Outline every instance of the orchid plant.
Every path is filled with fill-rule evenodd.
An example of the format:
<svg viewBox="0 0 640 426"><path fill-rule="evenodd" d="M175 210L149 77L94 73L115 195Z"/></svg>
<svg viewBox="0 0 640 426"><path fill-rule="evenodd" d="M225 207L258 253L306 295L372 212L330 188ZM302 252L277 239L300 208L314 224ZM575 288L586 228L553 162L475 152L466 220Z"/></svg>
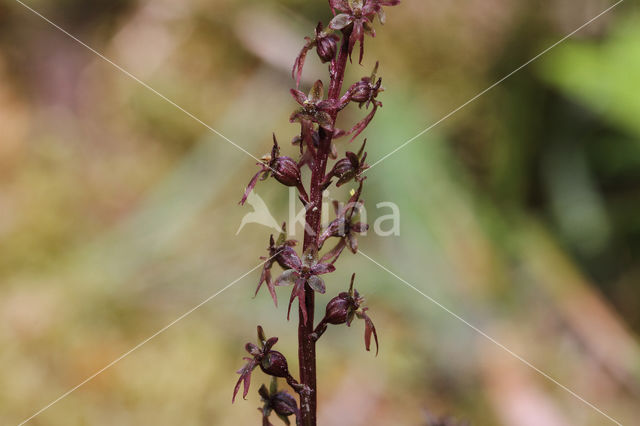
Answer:
<svg viewBox="0 0 640 426"><path fill-rule="evenodd" d="M372 335L378 352L378 337L363 298L354 287L355 273L351 278L349 291L340 293L327 303L324 317L314 326L315 293L326 294L327 288L323 276L336 270L335 265L345 248L354 253L358 251L357 234L367 231L368 225L355 219L364 203L361 199L364 181L363 172L369 167L366 163L365 140L357 153L348 151L339 159L335 141L347 136L353 141L366 129L382 104L377 98L383 90L377 62L371 75L362 78L343 91L345 71L355 48L359 44L359 65L363 64L365 36L375 37L374 21L385 22L384 7L397 5L400 0L328 0L334 16L328 26L318 23L312 37L305 37L305 43L294 63L292 76L297 87L290 92L299 106L290 117L290 122L299 124L300 131L291 143L299 149L298 159L280 155L280 147L274 134L271 153L263 157L258 171L250 180L240 204L244 203L258 182L272 177L284 186L295 187L305 210L305 234L300 256L295 249L297 242L286 238L286 223L282 227L283 232L276 240L271 236L256 294L264 283L277 307L276 286L292 286L287 316L288 320L293 302L298 299L298 341L299 381L290 374L285 356L272 348L279 338L266 338L262 327L258 326L258 345L249 342L245 348L251 357L245 357L246 364L238 371L240 377L233 392L233 401L242 386L244 398L248 394L252 372L257 368L273 378L268 390L265 384L258 391L264 405L260 410L263 425L271 425L270 416L274 414L288 425L292 416L296 425L315 426L317 406L316 363L316 344L330 325L351 325L354 318L363 319L365 347L370 350ZM321 220L323 192L335 182L338 187L354 181L357 185L345 207L334 201L335 219L324 228ZM306 58L314 49L322 63L329 63L329 80L327 97L324 83L318 79L307 94L299 90ZM349 130L338 129L335 124L339 113L352 102L370 111ZM299 397L299 403L288 391L278 389L278 378L284 379ZM311 177L306 189L301 171L305 167L310 169ZM284 270L275 280L272 276L272 269L275 264ZM326 243L333 239L337 240L336 244L324 251ZM328 171L329 160L337 161Z"/></svg>

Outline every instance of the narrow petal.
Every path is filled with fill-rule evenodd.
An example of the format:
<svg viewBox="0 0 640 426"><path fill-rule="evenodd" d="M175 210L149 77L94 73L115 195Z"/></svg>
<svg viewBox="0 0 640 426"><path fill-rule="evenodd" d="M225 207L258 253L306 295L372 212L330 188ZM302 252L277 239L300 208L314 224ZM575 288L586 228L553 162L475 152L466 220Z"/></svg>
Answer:
<svg viewBox="0 0 640 426"><path fill-rule="evenodd" d="M334 259L330 262L333 264L338 258L345 247L345 243L343 238L340 238L340 240L337 245L324 255L321 259L322 262L326 262L332 260L330 259Z"/></svg>
<svg viewBox="0 0 640 426"><path fill-rule="evenodd" d="M262 326L258 325L257 328L257 336L258 340L263 347L266 340L265 334Z"/></svg>
<svg viewBox="0 0 640 426"><path fill-rule="evenodd" d="M263 282L266 282L268 274L270 278L270 272L266 265L263 268L259 282L254 295L254 299L256 297Z"/></svg>
<svg viewBox="0 0 640 426"><path fill-rule="evenodd" d="M252 371L257 365L254 359L249 359L248 363L239 370L240 377L237 382L234 388L232 399L232 403L233 403L242 383L244 384L243 393L243 399L246 399L249 389Z"/></svg>
<svg viewBox="0 0 640 426"><path fill-rule="evenodd" d="M287 319L290 320L290 313L292 304L296 297L299 301L299 307L303 317L303 321L306 325L307 318L307 314L304 288L305 280L301 278L296 283L292 291L290 300L288 308Z"/></svg>
<svg viewBox="0 0 640 426"><path fill-rule="evenodd" d="M307 97L304 93L299 90L295 89L290 89L290 92L295 100L301 105L303 105L307 101Z"/></svg>
<svg viewBox="0 0 640 426"><path fill-rule="evenodd" d="M364 48L363 44L364 40L364 29L362 20L354 21L354 26L353 31L350 38L350 50L352 51L355 46L355 43L358 42L360 43L360 51L359 64L362 64L362 61L364 53Z"/></svg>
<svg viewBox="0 0 640 426"><path fill-rule="evenodd" d="M369 125L373 118L377 110L378 106L377 104L374 104L372 111L361 121L354 126L347 134L353 134L350 140L351 141L355 140L365 129Z"/></svg>
<svg viewBox="0 0 640 426"><path fill-rule="evenodd" d="M296 286L298 290L297 289L298 295L299 307L302 314L303 320L303 324L306 324L308 319L307 312L305 292L304 286L305 282L303 279L299 280Z"/></svg>
<svg viewBox="0 0 640 426"><path fill-rule="evenodd" d="M243 399L246 399L250 386L251 376L252 370L249 370L248 372L243 375Z"/></svg>
<svg viewBox="0 0 640 426"><path fill-rule="evenodd" d="M296 82L296 87L299 87L302 74L307 54L310 49L309 49L308 45L305 45L300 52L294 63L292 71L292 78L294 78Z"/></svg>
<svg viewBox="0 0 640 426"><path fill-rule="evenodd" d="M240 376L234 388L232 399L232 403L236 402L235 401L235 398L238 392L242 382L243 378L243 376Z"/></svg>
<svg viewBox="0 0 640 426"><path fill-rule="evenodd" d="M324 88L322 80L317 80L311 89L307 98L308 99L315 104L319 102L323 99L324 95Z"/></svg>
<svg viewBox="0 0 640 426"><path fill-rule="evenodd" d="M262 399L263 398L264 400L268 400L270 395L269 396L269 392L264 384L259 388L258 392Z"/></svg>
<svg viewBox="0 0 640 426"><path fill-rule="evenodd" d="M358 40L358 36L356 28L358 26L354 24L354 28L351 33L349 40L348 51L350 59L351 59L352 52L355 45Z"/></svg>
<svg viewBox="0 0 640 426"><path fill-rule="evenodd" d="M370 351L371 335L373 334L375 340L376 346L376 357L378 354L379 346L377 334L375 327L372 321L366 313L362 312L361 316L365 322L365 346L367 351Z"/></svg>
<svg viewBox="0 0 640 426"><path fill-rule="evenodd" d="M295 286L291 294L289 303L288 307L287 318L288 322L290 319L290 313L293 301L295 300L296 296Z"/></svg>
<svg viewBox="0 0 640 426"><path fill-rule="evenodd" d="M256 345L252 343L248 343L245 345L245 349L250 355L255 356L261 352L260 348Z"/></svg>
<svg viewBox="0 0 640 426"><path fill-rule="evenodd" d="M278 337L270 337L266 342L264 346L263 351L265 353L269 352L274 345L279 341Z"/></svg>
<svg viewBox="0 0 640 426"><path fill-rule="evenodd" d="M277 299L277 295L275 290L275 286L273 282L271 282L270 278L267 282L267 287L277 309L278 304Z"/></svg>
<svg viewBox="0 0 640 426"><path fill-rule="evenodd" d="M349 233L347 237L348 241L347 240L347 244L352 253L356 254L358 249L358 243L357 239L353 233Z"/></svg>
<svg viewBox="0 0 640 426"><path fill-rule="evenodd" d="M277 296L275 291L275 287L271 277L270 264L268 268L265 264L262 272L261 277L255 292L254 297L256 297L260 289L263 282L266 283L267 288L273 300L276 307L278 306L277 301Z"/></svg>
<svg viewBox="0 0 640 426"><path fill-rule="evenodd" d="M261 173L265 172L264 167L260 171L255 174L250 181L240 202L239 203L240 205L244 205L248 197L249 193L253 190L257 183L259 177Z"/></svg>

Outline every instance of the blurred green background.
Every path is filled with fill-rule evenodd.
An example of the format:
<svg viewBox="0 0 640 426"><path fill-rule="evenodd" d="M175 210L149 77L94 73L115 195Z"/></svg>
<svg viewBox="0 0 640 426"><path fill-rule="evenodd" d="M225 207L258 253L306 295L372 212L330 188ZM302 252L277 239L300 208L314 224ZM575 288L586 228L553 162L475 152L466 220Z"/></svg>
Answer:
<svg viewBox="0 0 640 426"><path fill-rule="evenodd" d="M364 195L374 219L376 202L394 201L401 210L401 236L361 238L363 251L625 425L637 423L640 413L640 122L640 10L629 0L370 171ZM0 424L17 424L256 265L268 242L269 229L252 223L235 236L242 217L252 209L236 205L256 162L14 1L6 0L0 4ZM344 255L328 282L329 294L319 297L319 313L332 295L347 288L350 273L358 272L357 287L365 294L382 343L379 357L363 351L363 324L330 329L319 345L320 425L428 425L430 416L451 415L478 425L602 425L610 421L361 256ZM32 0L28 4L258 157L268 151L274 130L290 156L296 151L285 143L297 130L286 121L292 108L290 68L305 36L320 18L326 23L331 16L325 1L281 0L96 1ZM349 82L368 74L376 60L381 60L384 106L367 132L370 164L613 4L608 1L408 0L388 11L388 22L366 46L365 65L349 68ZM285 320L288 289L279 289L280 306L276 311L266 291L251 299L259 275L256 271L32 420L32 425L242 425L259 423L257 387L267 380L256 371L249 400L230 403L245 342L254 340L256 323L281 339L278 345L296 372L296 324ZM288 218L288 192L271 180L256 187L279 221ZM310 54L303 86L325 74L325 68ZM349 108L344 123L356 120L363 113Z"/></svg>

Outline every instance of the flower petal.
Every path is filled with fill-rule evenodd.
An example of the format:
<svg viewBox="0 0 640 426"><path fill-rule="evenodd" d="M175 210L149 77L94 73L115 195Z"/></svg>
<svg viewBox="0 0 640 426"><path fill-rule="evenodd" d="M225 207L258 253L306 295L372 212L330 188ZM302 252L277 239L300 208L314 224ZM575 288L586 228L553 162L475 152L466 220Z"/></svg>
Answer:
<svg viewBox="0 0 640 426"><path fill-rule="evenodd" d="M361 222L357 222L351 226L351 230L358 233L362 233L366 232L369 228L369 225Z"/></svg>
<svg viewBox="0 0 640 426"><path fill-rule="evenodd" d="M303 321L306 325L307 319L307 314L305 294L304 287L305 281L302 277L296 281L296 283L291 294L290 302L288 307L287 320L289 320L290 316L291 307L294 300L298 297L300 312L302 313Z"/></svg>
<svg viewBox="0 0 640 426"><path fill-rule="evenodd" d="M306 59L307 53L311 50L308 42L302 49L299 54L294 63L292 70L292 76L296 81L296 87L299 87L304 65Z"/></svg>
<svg viewBox="0 0 640 426"><path fill-rule="evenodd" d="M282 252L278 255L279 263L285 265L291 269L299 270L302 266L302 262L293 248L288 246L283 248Z"/></svg>
<svg viewBox="0 0 640 426"><path fill-rule="evenodd" d="M315 291L323 295L326 291L326 287L324 281L319 277L315 275L311 275L307 281L307 284Z"/></svg>
<svg viewBox="0 0 640 426"><path fill-rule="evenodd" d="M259 394L264 401L269 400L270 395L269 392L264 384L262 384L258 391Z"/></svg>
<svg viewBox="0 0 640 426"><path fill-rule="evenodd" d="M256 345L252 343L248 343L245 345L245 349L250 355L254 356L258 355L261 351L259 347Z"/></svg>
<svg viewBox="0 0 640 426"><path fill-rule="evenodd" d="M263 351L265 353L269 352L274 345L279 341L278 337L270 337L266 342L264 346Z"/></svg>
<svg viewBox="0 0 640 426"><path fill-rule="evenodd" d="M329 25L330 28L334 30L342 30L353 22L353 17L347 14L342 14L336 15L331 21Z"/></svg>
<svg viewBox="0 0 640 426"><path fill-rule="evenodd" d="M277 278L275 282L275 286L288 286L294 284L298 277L299 277L299 273L295 270L294 269L290 269L285 271Z"/></svg>
<svg viewBox="0 0 640 426"><path fill-rule="evenodd" d="M303 105L307 101L307 97L304 93L299 90L295 89L290 89L290 92L295 100L301 105Z"/></svg>
<svg viewBox="0 0 640 426"><path fill-rule="evenodd" d="M307 97L308 100L315 104L319 102L323 99L324 95L324 88L322 80L317 80L314 84L309 93Z"/></svg>
<svg viewBox="0 0 640 426"><path fill-rule="evenodd" d="M337 245L324 255L321 259L322 263L328 261L332 259L331 263L334 263L340 255L344 249L346 245L344 239L345 238L340 238L339 243L338 241Z"/></svg>
<svg viewBox="0 0 640 426"><path fill-rule="evenodd" d="M350 140L350 142L356 139L365 129L369 125L373 118L379 105L375 102L372 111L362 120L353 127L347 134L353 134Z"/></svg>
<svg viewBox="0 0 640 426"><path fill-rule="evenodd" d="M278 306L277 297L274 284L272 280L271 275L270 267L268 268L264 267L260 280L255 292L254 297L256 297L261 286L263 282L265 282L268 290L273 300L276 307Z"/></svg>
<svg viewBox="0 0 640 426"><path fill-rule="evenodd" d="M330 264L323 263L319 263L311 267L311 273L314 275L319 275L334 272L336 267Z"/></svg>
<svg viewBox="0 0 640 426"><path fill-rule="evenodd" d="M232 403L235 401L235 398L239 390L241 383L245 384L244 385L243 392L243 399L246 399L249 389L252 371L256 368L257 365L254 359L250 359L246 365L241 368L238 372L241 375L236 384L233 392Z"/></svg>
<svg viewBox="0 0 640 426"><path fill-rule="evenodd" d="M245 192L240 202L239 203L240 205L244 205L249 195L249 194L254 188L257 183L259 177L261 173L265 172L264 166L262 166L262 169L255 174L251 179L249 183L246 188Z"/></svg>
<svg viewBox="0 0 640 426"><path fill-rule="evenodd" d="M357 239L353 233L349 233L347 237L347 244L352 253L356 254L358 249L358 243Z"/></svg>
<svg viewBox="0 0 640 426"><path fill-rule="evenodd" d="M348 0L329 0L330 6L335 15L335 10L337 10L340 12L347 13L351 11L351 9L348 3Z"/></svg>
<svg viewBox="0 0 640 426"><path fill-rule="evenodd" d="M379 346L377 334L375 327L371 319L366 313L366 307L362 312L357 315L365 321L365 333L364 337L366 350L368 351L370 350L371 336L373 334L375 340L376 346L376 357L378 354Z"/></svg>

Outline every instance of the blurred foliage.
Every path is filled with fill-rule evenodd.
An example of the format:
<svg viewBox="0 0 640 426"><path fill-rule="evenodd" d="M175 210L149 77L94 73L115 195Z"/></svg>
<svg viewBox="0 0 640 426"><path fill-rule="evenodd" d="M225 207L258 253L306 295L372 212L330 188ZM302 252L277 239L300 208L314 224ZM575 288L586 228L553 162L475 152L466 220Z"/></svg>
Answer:
<svg viewBox="0 0 640 426"><path fill-rule="evenodd" d="M636 335L640 327L640 130L639 123L640 19L636 5L626 2L371 170L365 194L370 223L381 213L374 205L393 200L401 210L401 236L363 238L363 252L626 425L639 418L640 358ZM252 223L235 236L245 210L236 204L253 170L254 161L15 2L0 3L0 329L0 424L17 424L258 264L270 231ZM364 258L341 258L339 270L320 304L345 287L354 270L381 337L380 357L364 352L361 324L328 330L319 348L321 425L427 425L447 414L474 424L604 424L605 418ZM324 1L282 0L228 0L79 2L41 0L27 3L256 156L268 150L273 130L283 142L296 131L286 120L292 107L289 71L303 36L330 13ZM602 0L525 2L500 0L404 1L367 45L372 61L349 71L351 81L368 74L376 57L382 65L384 107L367 133L370 162L374 162L609 6ZM230 400L245 343L259 322L279 340L295 372L296 324L284 322L286 306L274 310L266 292L251 299L259 273L253 273L32 420L32 425L191 424L238 425L259 422L257 395L231 406ZM288 216L288 193L271 181L256 187L279 220ZM326 71L319 61L309 60L305 85ZM355 121L363 112L350 107L347 118Z"/></svg>

